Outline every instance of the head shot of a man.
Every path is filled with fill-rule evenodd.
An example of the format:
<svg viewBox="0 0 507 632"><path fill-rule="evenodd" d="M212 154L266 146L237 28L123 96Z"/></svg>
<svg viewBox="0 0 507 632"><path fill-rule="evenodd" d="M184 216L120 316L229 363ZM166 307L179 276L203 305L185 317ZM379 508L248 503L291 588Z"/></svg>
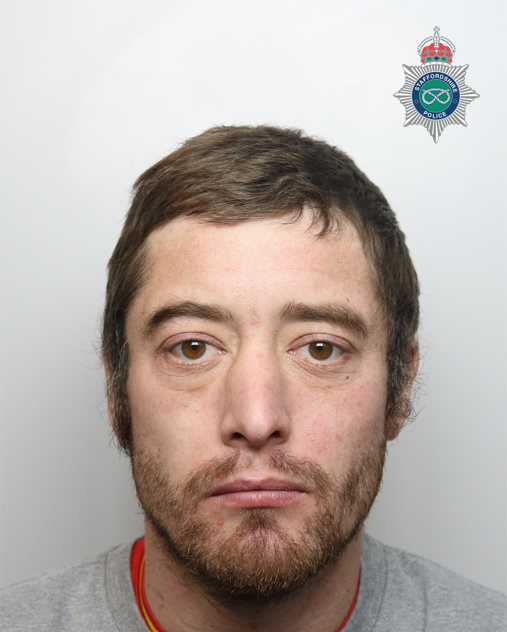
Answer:
<svg viewBox="0 0 507 632"><path fill-rule="evenodd" d="M411 411L411 394L418 369L419 282L403 234L384 195L343 151L296 130L265 126L215 127L191 139L138 177L123 230L109 262L102 342L110 420L119 446L130 459L136 492L145 517L145 537L68 568L5 590L5 630L89 630L236 631L359 632L505 630L505 598L427 560L381 544L364 532L364 523L380 489L388 443L399 435Z"/></svg>

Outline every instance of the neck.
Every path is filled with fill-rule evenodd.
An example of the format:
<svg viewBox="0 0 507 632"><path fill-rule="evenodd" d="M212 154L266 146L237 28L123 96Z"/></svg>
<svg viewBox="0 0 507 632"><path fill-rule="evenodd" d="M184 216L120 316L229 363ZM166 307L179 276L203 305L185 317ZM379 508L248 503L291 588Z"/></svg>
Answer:
<svg viewBox="0 0 507 632"><path fill-rule="evenodd" d="M199 584L174 560L168 556L150 523L146 521L145 546L146 555L145 588L146 596L154 615L162 627L168 632L244 632L254 630L265 632L334 632L339 628L349 611L354 598L360 572L362 531L350 543L337 564L323 571L295 596L275 605L258 607L244 606L237 607L219 604L203 592Z"/></svg>

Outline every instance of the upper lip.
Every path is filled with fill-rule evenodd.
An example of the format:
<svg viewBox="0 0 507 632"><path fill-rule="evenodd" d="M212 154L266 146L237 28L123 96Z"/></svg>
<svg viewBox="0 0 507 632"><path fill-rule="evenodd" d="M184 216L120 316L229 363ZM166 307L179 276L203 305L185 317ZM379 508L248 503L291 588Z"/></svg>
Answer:
<svg viewBox="0 0 507 632"><path fill-rule="evenodd" d="M212 489L208 496L213 496L238 492L253 491L291 491L306 492L309 490L304 486L295 482L271 478L261 479L262 480L242 479L233 481L219 486Z"/></svg>

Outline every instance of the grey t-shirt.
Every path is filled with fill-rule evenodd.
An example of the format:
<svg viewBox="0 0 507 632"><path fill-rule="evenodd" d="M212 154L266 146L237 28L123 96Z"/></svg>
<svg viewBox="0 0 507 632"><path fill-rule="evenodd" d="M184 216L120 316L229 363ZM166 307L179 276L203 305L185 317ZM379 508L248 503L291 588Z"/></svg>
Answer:
<svg viewBox="0 0 507 632"><path fill-rule="evenodd" d="M474 583L428 560L382 544L365 534L363 544L361 583L356 606L343 632L507 632L507 600L505 596ZM132 547L131 543L112 549L98 556L58 571L48 573L3 589L0 593L0 631L5 632L147 632L147 628L138 609L133 590L130 571L130 556Z"/></svg>

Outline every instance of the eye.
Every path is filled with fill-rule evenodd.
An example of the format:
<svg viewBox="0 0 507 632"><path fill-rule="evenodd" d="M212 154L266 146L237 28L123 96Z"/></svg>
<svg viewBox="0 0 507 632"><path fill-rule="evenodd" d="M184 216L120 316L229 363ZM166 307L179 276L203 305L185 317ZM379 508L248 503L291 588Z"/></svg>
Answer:
<svg viewBox="0 0 507 632"><path fill-rule="evenodd" d="M181 342L172 347L170 351L179 358L186 360L199 360L219 352L218 349L210 344L198 339L189 339Z"/></svg>
<svg viewBox="0 0 507 632"><path fill-rule="evenodd" d="M338 346L327 341L314 341L305 345L294 351L297 353L318 361L335 360L343 354L343 350L338 347Z"/></svg>

